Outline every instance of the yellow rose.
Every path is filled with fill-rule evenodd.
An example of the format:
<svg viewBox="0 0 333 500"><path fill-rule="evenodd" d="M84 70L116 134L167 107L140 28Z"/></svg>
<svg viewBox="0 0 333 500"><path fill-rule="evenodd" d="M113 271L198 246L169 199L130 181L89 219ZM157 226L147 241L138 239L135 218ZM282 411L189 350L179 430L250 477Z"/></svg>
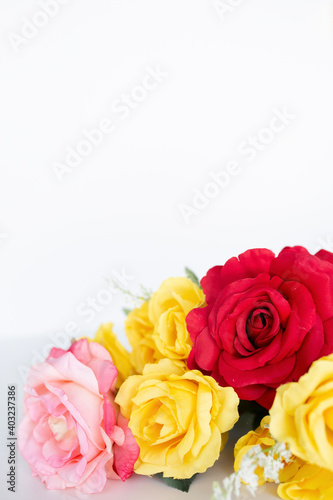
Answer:
<svg viewBox="0 0 333 500"><path fill-rule="evenodd" d="M333 354L316 361L312 364L307 374L303 375L298 381L282 385L278 388L273 405L270 411L271 417L270 429L273 436L279 441L288 443L292 452L305 461L333 471Z"/></svg>
<svg viewBox="0 0 333 500"><path fill-rule="evenodd" d="M316 465L304 464L300 468L294 477L290 481L278 486L278 494L283 500L332 500L333 496L333 472L317 466Z"/></svg>
<svg viewBox="0 0 333 500"><path fill-rule="evenodd" d="M220 452L226 441L226 435L220 436L231 429L238 418L237 408L239 400L234 390L229 387L220 387L212 377L202 375L199 371L187 371L183 362L162 359L158 363L147 365L142 375L135 375L126 380L121 387L116 399L121 408L122 413L129 421L129 426L140 448L140 456L135 465L135 473L147 475L163 472L163 477L188 478L199 472L203 472L218 459Z"/></svg>
<svg viewBox="0 0 333 500"><path fill-rule="evenodd" d="M205 302L204 295L200 287L187 278L179 277L181 278L170 278L164 281L156 293L153 294L149 302L149 306L148 313L150 321L154 325L153 339L159 352L166 358L178 360L186 360L192 348L192 342L186 326L186 315L194 308L202 306Z"/></svg>
<svg viewBox="0 0 333 500"><path fill-rule="evenodd" d="M186 315L194 308L204 304L204 295L201 289L189 279L182 277L178 278L170 278L164 281L158 290L152 295L151 299L143 303L141 307L130 312L125 321L125 331L132 349L131 360L137 372L141 374L145 365L149 363L154 363L163 358L178 360L186 360L192 348L192 343L186 325Z"/></svg>
<svg viewBox="0 0 333 500"><path fill-rule="evenodd" d="M234 468L236 472L239 470L243 457L253 446L260 445L263 450L276 444L275 439L270 434L268 426L270 422L270 416L265 416L261 421L260 426L254 431L249 432L238 440L235 446L234 451L235 460L234 464ZM296 457L292 457L292 461L285 464L284 468L279 471L279 479L281 483L288 480L294 476L303 462ZM259 479L257 484L261 485L265 483L264 472L261 467L257 467L255 472Z"/></svg>
<svg viewBox="0 0 333 500"><path fill-rule="evenodd" d="M150 321L148 315L148 303L146 300L141 307L135 309L129 313L125 321L125 331L129 342L133 350L131 354L131 361L135 368L136 372L141 374L146 363L153 363L160 359L162 356L157 350L155 343L152 337L154 329L154 327Z"/></svg>
<svg viewBox="0 0 333 500"><path fill-rule="evenodd" d="M121 345L112 329L113 325L112 323L101 324L95 336L92 340L100 344L110 353L112 360L114 364L118 370L118 375L116 385L117 390L125 379L132 374L135 373L133 366L130 359L130 353Z"/></svg>

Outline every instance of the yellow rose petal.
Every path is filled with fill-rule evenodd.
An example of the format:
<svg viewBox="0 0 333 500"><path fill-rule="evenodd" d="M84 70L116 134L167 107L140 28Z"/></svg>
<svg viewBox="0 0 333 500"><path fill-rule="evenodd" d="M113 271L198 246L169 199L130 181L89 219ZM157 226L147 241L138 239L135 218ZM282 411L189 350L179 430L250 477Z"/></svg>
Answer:
<svg viewBox="0 0 333 500"><path fill-rule="evenodd" d="M273 405L270 411L271 417L270 429L273 436L279 441L288 443L292 452L307 462L333 471L333 442L332 423L333 393L333 354L315 361L311 366L308 373L302 376L299 381L283 385L278 388Z"/></svg>
<svg viewBox="0 0 333 500"><path fill-rule="evenodd" d="M101 325L95 335L93 341L100 344L108 351L111 356L112 360L114 364L118 370L118 375L116 385L117 390L123 382L131 375L135 373L134 367L131 361L130 353L124 348L118 340L116 335L113 331L113 323L107 323Z"/></svg>
<svg viewBox="0 0 333 500"><path fill-rule="evenodd" d="M135 472L139 474L153 474L162 471L165 477L188 478L198 472L203 472L216 461L227 439L227 431L231 429L238 417L237 407L239 400L233 388L220 388L213 379L202 374L198 371L186 371L185 363L162 359L158 363L147 365L141 375L129 377L120 388L116 401L129 419L129 425L140 448L140 455L135 467Z"/></svg>

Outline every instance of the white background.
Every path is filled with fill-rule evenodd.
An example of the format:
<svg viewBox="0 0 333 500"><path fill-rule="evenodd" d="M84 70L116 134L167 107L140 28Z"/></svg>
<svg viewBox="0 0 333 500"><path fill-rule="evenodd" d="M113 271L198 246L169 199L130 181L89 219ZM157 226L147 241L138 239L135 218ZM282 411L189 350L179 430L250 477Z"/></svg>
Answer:
<svg viewBox="0 0 333 500"><path fill-rule="evenodd" d="M101 305L109 280L118 273L130 276L129 287L135 294L141 283L154 290L166 277L182 275L185 264L202 276L211 267L249 248L265 246L277 252L287 245L304 244L311 252L323 247L333 251L332 209L333 43L333 0L225 0L224 5L239 5L220 12L212 0L70 0L42 27L30 30L30 38L20 39L27 24L40 19L40 0L0 0L0 145L0 338L7 344L5 384L19 380L17 367L30 364L37 356L33 349L38 343L39 353L68 328L76 329L74 334L93 334L101 322L114 321L122 339L123 299L118 293ZM60 181L54 171L54 162L65 162L67 147L75 148L84 137L83 131L96 128L104 118L114 121L114 131ZM195 193L209 191L210 173L225 170L229 161L238 161L237 175L186 222L179 207L193 205ZM276 109L293 115L293 120L250 160L238 148L269 125ZM148 69L158 68L167 76L123 119L111 106L142 84ZM98 311L83 315L89 299L97 300Z"/></svg>
<svg viewBox="0 0 333 500"><path fill-rule="evenodd" d="M21 34L25 18L32 22L41 8L36 0L0 0L1 113L0 252L1 338L43 335L63 330L69 321L76 322L85 333L93 333L102 321L122 322L119 295L92 318L76 314L78 306L104 288L114 271L131 275L130 288L136 291L140 283L154 289L167 277L181 275L186 264L202 277L209 268L249 248L265 246L277 252L285 245L303 244L313 251L324 242L328 248L333 245L332 215L333 35L333 2L329 0L244 0L220 17L212 0L126 0L70 1L26 43L19 43L15 52L12 37ZM115 119L115 130L60 182L52 169L55 161L64 163L67 146L75 147L83 137L83 129L92 130L105 118ZM223 170L228 162L236 159L241 165L241 172L187 224L180 211L180 204L192 205L194 188L202 191L211 180L208 172ZM285 108L296 117L250 162L238 152L239 145L268 125L275 108ZM169 75L123 120L111 110L113 102L142 82L148 67L159 67Z"/></svg>

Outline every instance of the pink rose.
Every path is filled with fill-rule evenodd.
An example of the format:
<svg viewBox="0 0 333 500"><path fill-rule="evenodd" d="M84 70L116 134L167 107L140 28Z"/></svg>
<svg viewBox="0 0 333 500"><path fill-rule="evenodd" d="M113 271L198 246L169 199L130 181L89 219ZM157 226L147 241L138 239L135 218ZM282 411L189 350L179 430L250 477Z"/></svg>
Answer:
<svg viewBox="0 0 333 500"><path fill-rule="evenodd" d="M49 489L63 489L69 487L75 487L85 494L101 492L108 478L125 480L130 477L139 454L139 448L135 441L127 421L121 414L118 406L114 401L114 389L118 372L105 348L99 344L83 339L74 343L68 351L53 348L45 362L31 368L25 388L24 415L18 430L18 444L21 454L31 467L34 476L38 475Z"/></svg>

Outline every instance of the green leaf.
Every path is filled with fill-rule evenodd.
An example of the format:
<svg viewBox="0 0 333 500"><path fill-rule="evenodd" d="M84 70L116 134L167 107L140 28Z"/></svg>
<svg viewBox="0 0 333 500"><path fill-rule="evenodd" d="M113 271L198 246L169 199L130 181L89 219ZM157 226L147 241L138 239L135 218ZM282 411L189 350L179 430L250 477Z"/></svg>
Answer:
<svg viewBox="0 0 333 500"><path fill-rule="evenodd" d="M169 486L179 490L183 492L188 492L191 484L197 475L198 474L194 474L191 478L187 479L177 479L169 477L163 477L163 473L157 473L159 474L155 474L155 477L159 478Z"/></svg>
<svg viewBox="0 0 333 500"><path fill-rule="evenodd" d="M268 415L268 410L263 407L257 403L253 401L249 401L241 400L238 409L240 417L239 422L242 422L242 428L254 430L260 425L262 418Z"/></svg>
<svg viewBox="0 0 333 500"><path fill-rule="evenodd" d="M186 277L192 281L193 283L197 285L201 288L201 286L198 278L193 271L186 267L185 268Z"/></svg>
<svg viewBox="0 0 333 500"><path fill-rule="evenodd" d="M131 309L125 308L123 308L123 311L126 316L131 312Z"/></svg>

